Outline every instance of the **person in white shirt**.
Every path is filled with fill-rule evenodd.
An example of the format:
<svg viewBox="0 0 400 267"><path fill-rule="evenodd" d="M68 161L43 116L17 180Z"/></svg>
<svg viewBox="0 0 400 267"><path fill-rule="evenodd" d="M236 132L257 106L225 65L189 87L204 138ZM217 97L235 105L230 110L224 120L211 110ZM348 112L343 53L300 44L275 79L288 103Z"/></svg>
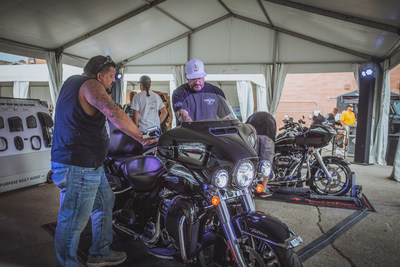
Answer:
<svg viewBox="0 0 400 267"><path fill-rule="evenodd" d="M138 126L141 131L145 131L148 129L156 126L160 128L160 123L165 119L167 115L167 111L165 106L160 96L150 90L151 84L151 80L149 76L144 75L140 77L140 88L141 92L135 95L132 102L131 107L133 111L133 119L134 123Z"/></svg>

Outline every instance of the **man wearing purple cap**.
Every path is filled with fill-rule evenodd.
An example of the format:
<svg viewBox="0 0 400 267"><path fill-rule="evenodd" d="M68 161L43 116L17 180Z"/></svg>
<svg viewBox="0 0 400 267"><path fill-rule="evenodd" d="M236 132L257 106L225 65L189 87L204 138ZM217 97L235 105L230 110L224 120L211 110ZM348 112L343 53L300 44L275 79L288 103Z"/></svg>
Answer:
<svg viewBox="0 0 400 267"><path fill-rule="evenodd" d="M226 97L223 92L220 88L208 83L204 82L204 78L207 74L204 69L204 65L202 61L198 59L191 59L185 66L186 77L188 82L180 86L174 90L172 97L173 109L176 115L177 119L177 125L181 121L191 121L196 118L192 118L193 115L189 115L188 110L183 108L184 103L188 98L189 96L194 95L199 96L199 94L206 97L201 98L206 104L210 103L209 96L214 95L218 95L224 98ZM195 102L199 107L200 112L206 112L206 109L201 109L203 102Z"/></svg>

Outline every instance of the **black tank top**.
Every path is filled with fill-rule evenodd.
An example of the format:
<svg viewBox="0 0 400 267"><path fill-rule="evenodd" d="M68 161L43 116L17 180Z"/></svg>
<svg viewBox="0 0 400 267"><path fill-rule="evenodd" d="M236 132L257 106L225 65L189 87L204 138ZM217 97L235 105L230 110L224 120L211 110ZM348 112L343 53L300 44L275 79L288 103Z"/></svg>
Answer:
<svg viewBox="0 0 400 267"><path fill-rule="evenodd" d="M78 96L80 87L83 83L91 78L79 75L75 75L67 79L62 86L57 102L55 113L55 122L51 155L51 160L55 162L82 167L96 168L102 164L104 160L109 147L109 137L106 130L105 124L106 118L100 111L93 116L86 114L81 105Z"/></svg>

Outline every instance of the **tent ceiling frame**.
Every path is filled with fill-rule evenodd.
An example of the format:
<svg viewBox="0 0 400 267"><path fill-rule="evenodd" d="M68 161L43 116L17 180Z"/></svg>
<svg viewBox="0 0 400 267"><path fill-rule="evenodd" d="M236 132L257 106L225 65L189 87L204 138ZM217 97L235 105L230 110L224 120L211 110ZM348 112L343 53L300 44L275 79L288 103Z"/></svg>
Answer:
<svg viewBox="0 0 400 267"><path fill-rule="evenodd" d="M390 32L400 35L400 28L387 24L374 21L337 12L315 7L296 2L285 0L264 0L264 1L296 9L316 14L340 20L357 24L373 28Z"/></svg>
<svg viewBox="0 0 400 267"><path fill-rule="evenodd" d="M271 19L270 18L264 6L261 1L262 0L257 0L258 3L260 8L262 11L266 19L271 26L274 26Z"/></svg>
<svg viewBox="0 0 400 267"><path fill-rule="evenodd" d="M54 50L63 50L78 43L95 35L118 24L139 14L161 3L167 1L165 0L156 0L152 2L146 1L148 3L144 5L108 23L97 28L97 29L93 30L88 33L73 40Z"/></svg>
<svg viewBox="0 0 400 267"><path fill-rule="evenodd" d="M0 36L0 42L4 43L9 45L16 46L29 49L32 50L40 51L44 52L49 51L51 50L45 48L28 44L12 40L7 39L5 38L1 38Z"/></svg>
<svg viewBox="0 0 400 267"><path fill-rule="evenodd" d="M274 31L274 35L273 50L273 61L275 64L278 54L278 33L275 29ZM267 21L271 27L275 27L274 26L271 19L270 18L264 6L261 1L262 0L257 0L257 2Z"/></svg>
<svg viewBox="0 0 400 267"><path fill-rule="evenodd" d="M205 63L206 66L237 66L244 65L242 66L249 65L247 66L256 65L267 65L282 64L280 63L291 65L303 65L324 64L353 64L357 63L359 64L366 63L369 61L364 61L356 62L352 60L353 61L340 61L318 62L286 62L288 61L283 62L277 61L279 62L246 62L218 63ZM168 67L172 65L170 64L127 64L123 66L126 67Z"/></svg>
<svg viewBox="0 0 400 267"><path fill-rule="evenodd" d="M381 59L373 57L373 56L363 53L356 51L343 47L327 42L308 36L279 27L273 26L264 22L260 21L250 18L239 15L234 14L233 16L238 19L239 19L264 27L271 29L276 30L279 32L287 34L304 40L308 41L337 50L364 58L368 60L375 61L381 61Z"/></svg>
<svg viewBox="0 0 400 267"><path fill-rule="evenodd" d="M122 61L121 64L124 65L128 62L132 61L156 50L172 43L186 37L191 35L192 34L208 27L226 19L233 16L231 15L233 14L226 14L226 15L206 23L192 30L186 32L182 34L150 48L125 60Z"/></svg>
<svg viewBox="0 0 400 267"><path fill-rule="evenodd" d="M233 13L225 4L222 0L217 0L222 7L224 7L224 8L229 14L233 14Z"/></svg>
<svg viewBox="0 0 400 267"><path fill-rule="evenodd" d="M190 30L192 30L192 28L175 17L170 14L164 10L157 6L154 6L155 10L156 8L157 10L165 15L178 23L186 28ZM151 3L151 2L147 0L143 0L150 5Z"/></svg>
<svg viewBox="0 0 400 267"><path fill-rule="evenodd" d="M232 13L228 13L228 14L209 22L202 25L190 31L186 32L182 34L150 48L142 52L122 61L120 64L122 65L126 65L126 63L132 61L152 52L158 49L170 44L183 38L188 37L192 34L215 24L228 18L233 17L264 27L299 38L324 46L328 47L366 59L370 61L381 61L381 59L378 59L372 56L330 43L326 42L307 36L291 31L278 27L273 26L267 23L242 16ZM188 50L188 55L190 58L190 53Z"/></svg>
<svg viewBox="0 0 400 267"><path fill-rule="evenodd" d="M151 2L147 0L143 0L147 3L123 16L65 44L56 49L48 49L2 38L0 38L0 42L34 50L45 51L62 51L66 48L78 43L119 23L135 16L151 8L154 8L171 19L188 29L188 31L180 35L152 47L144 51L126 59L117 64L120 67L126 64L126 63L134 60L181 39L187 37L188 39L188 60L191 56L190 45L191 34L192 34L215 24L228 18L232 17L254 24L308 41L340 51L354 55L375 62L380 62L382 59L330 43L308 36L282 28L273 25L263 4L258 0L257 1L268 23L260 21L233 13L223 2L222 0L216 0L229 12L227 14L193 29L157 6L159 4L168 0L155 0ZM305 5L283 0L263 0L265 1L301 9L296 5L305 6ZM333 13L337 13L317 8L310 7L310 9L320 10L312 13L315 13L323 15ZM87 60L86 58L66 53L66 55L81 60ZM353 22L354 17L338 13L338 15L352 19L347 21ZM397 30L395 32L400 31L398 27L383 24ZM276 33L274 38L277 38ZM274 42L276 47L278 45ZM306 11L312 12L307 9Z"/></svg>
<svg viewBox="0 0 400 267"><path fill-rule="evenodd" d="M76 60L81 61L85 63L89 60L89 58L83 57L76 55L64 52L63 51L63 55L70 57Z"/></svg>

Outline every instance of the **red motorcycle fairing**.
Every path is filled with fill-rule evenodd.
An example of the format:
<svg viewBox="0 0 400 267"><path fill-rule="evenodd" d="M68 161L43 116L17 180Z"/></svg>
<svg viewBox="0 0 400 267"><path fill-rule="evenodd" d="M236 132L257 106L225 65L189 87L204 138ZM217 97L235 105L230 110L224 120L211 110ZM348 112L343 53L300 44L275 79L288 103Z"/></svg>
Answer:
<svg viewBox="0 0 400 267"><path fill-rule="evenodd" d="M301 238L293 234L293 233L287 226L287 225L275 217L269 214L258 211L252 212L239 214L233 217L234 226L238 228L236 230L243 234L249 235L274 245L286 248L290 248L295 245L290 242L298 237L300 243L302 242Z"/></svg>

